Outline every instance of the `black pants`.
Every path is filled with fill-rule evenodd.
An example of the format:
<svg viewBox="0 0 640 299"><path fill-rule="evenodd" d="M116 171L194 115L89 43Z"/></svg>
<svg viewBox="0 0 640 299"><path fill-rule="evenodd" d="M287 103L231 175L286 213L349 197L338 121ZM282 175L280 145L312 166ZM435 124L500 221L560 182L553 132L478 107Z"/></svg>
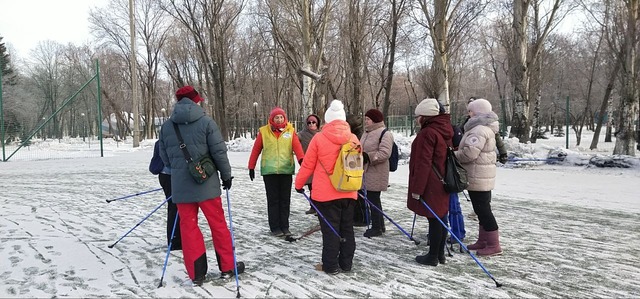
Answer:
<svg viewBox="0 0 640 299"><path fill-rule="evenodd" d="M439 256L444 255L444 248L446 245L446 237L448 232L436 218L428 218L429 228L428 226L429 242L429 250L428 255ZM440 219L445 223L446 216Z"/></svg>
<svg viewBox="0 0 640 299"><path fill-rule="evenodd" d="M370 220L371 216L368 214L367 208L365 202L365 201L358 193L358 197L354 208L354 213L353 217L355 226L356 225L360 225L365 226L370 224L371 218Z"/></svg>
<svg viewBox="0 0 640 299"><path fill-rule="evenodd" d="M267 208L269 227L272 232L279 230L289 230L289 221L292 180L292 175L278 174L274 174L272 175L264 175L263 178L265 185L267 200Z"/></svg>
<svg viewBox="0 0 640 299"><path fill-rule="evenodd" d="M484 228L485 231L493 231L498 230L498 226L495 218L492 212L491 207L491 191L468 191L472 204L474 212L478 215L479 224Z"/></svg>
<svg viewBox="0 0 640 299"><path fill-rule="evenodd" d="M167 221L167 242L169 243L176 218L178 218L178 212L176 204L171 200L169 200L167 210L168 214ZM160 173L158 176L160 185L163 189L166 198L172 195L171 184L171 175ZM181 250L181 235L180 233L179 218L176 227L175 225L175 230L171 250Z"/></svg>
<svg viewBox="0 0 640 299"><path fill-rule="evenodd" d="M314 201L314 203L322 215L319 219L321 228L323 243L322 256L323 270L328 273L339 267L344 270L351 270L356 246L353 225L353 212L356 205L356 201L352 199L339 199L331 201L323 202ZM330 223L331 227L321 218L322 216ZM345 242L340 242L340 237L344 238ZM335 229L335 233L331 228ZM336 231L340 236L336 235Z"/></svg>
<svg viewBox="0 0 640 299"><path fill-rule="evenodd" d="M374 230L384 230L384 217L382 213L377 210L383 211L381 204L381 191L367 191L367 198L371 203L371 204L375 205L378 209L374 207L370 207L370 212L369 214L371 218L371 228Z"/></svg>

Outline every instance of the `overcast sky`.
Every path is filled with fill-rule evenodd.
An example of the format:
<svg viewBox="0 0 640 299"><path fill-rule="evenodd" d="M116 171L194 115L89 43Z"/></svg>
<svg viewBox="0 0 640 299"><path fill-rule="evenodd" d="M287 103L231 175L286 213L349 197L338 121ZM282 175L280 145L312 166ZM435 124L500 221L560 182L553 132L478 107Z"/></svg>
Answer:
<svg viewBox="0 0 640 299"><path fill-rule="evenodd" d="M96 6L101 7L106 5L107 0L0 0L0 36L3 37L3 42L14 49L19 57L23 58L27 57L30 51L35 48L39 41L53 40L63 44L72 43L78 45L90 39L88 20L89 9Z"/></svg>

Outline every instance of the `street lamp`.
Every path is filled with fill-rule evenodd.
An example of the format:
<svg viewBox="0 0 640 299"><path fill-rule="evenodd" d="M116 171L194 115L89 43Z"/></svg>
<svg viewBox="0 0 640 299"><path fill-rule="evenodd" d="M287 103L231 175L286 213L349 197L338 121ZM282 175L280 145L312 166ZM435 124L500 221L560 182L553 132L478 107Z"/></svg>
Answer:
<svg viewBox="0 0 640 299"><path fill-rule="evenodd" d="M84 119L85 114L83 113L81 113L82 120L83 126L83 142L85 142L86 132L86 123Z"/></svg>
<svg viewBox="0 0 640 299"><path fill-rule="evenodd" d="M253 138L256 138L257 136L257 109L258 103L256 102L253 103L254 110L253 127Z"/></svg>

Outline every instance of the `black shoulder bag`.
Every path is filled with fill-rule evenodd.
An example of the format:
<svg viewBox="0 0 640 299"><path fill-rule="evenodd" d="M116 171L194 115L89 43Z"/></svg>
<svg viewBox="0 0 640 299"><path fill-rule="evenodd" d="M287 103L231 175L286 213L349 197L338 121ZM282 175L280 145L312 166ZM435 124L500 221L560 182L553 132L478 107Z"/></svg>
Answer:
<svg viewBox="0 0 640 299"><path fill-rule="evenodd" d="M447 145L447 152L445 164L445 173L444 178L438 171L434 164L431 165L434 171L443 185L445 190L450 193L458 193L463 191L468 187L468 183L467 172L461 165L457 159L453 150L451 146Z"/></svg>
<svg viewBox="0 0 640 299"><path fill-rule="evenodd" d="M214 174L215 168L212 160L210 156L206 154L197 161L193 160L188 151L182 137L177 123L173 123L177 138L179 142L179 146L182 151L186 161L189 172L193 178L198 184L202 184L210 177Z"/></svg>

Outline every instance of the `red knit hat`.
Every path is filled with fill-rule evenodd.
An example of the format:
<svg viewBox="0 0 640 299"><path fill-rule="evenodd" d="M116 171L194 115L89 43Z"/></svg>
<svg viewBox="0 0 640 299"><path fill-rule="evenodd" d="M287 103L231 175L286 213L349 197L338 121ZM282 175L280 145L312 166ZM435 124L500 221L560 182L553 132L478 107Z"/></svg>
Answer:
<svg viewBox="0 0 640 299"><path fill-rule="evenodd" d="M374 123L378 123L383 121L384 119L382 112L376 109L369 109L365 114L365 116L370 118Z"/></svg>
<svg viewBox="0 0 640 299"><path fill-rule="evenodd" d="M204 100L195 89L191 86L187 85L187 86L182 87L175 92L177 93L175 93L177 101L179 101L183 98L188 98L192 100L196 104Z"/></svg>

